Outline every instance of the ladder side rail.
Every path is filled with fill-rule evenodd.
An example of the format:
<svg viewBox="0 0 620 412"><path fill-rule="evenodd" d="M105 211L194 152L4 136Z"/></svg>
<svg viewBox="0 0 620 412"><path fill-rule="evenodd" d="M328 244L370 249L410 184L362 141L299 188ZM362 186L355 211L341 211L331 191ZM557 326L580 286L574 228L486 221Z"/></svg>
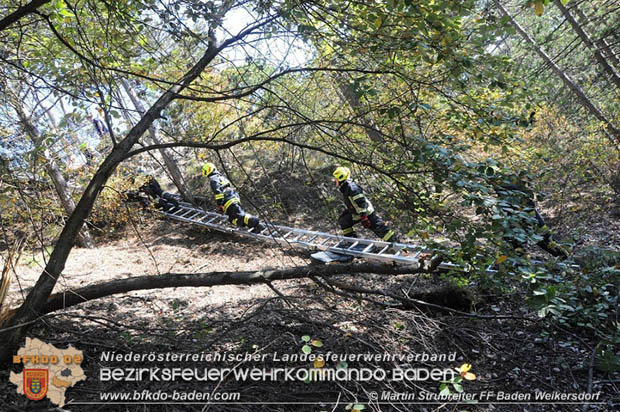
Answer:
<svg viewBox="0 0 620 412"><path fill-rule="evenodd" d="M237 233L241 235L271 241L299 248L325 250L348 255L363 257L368 259L389 262L397 262L411 264L419 263L418 257L422 253L431 250L423 246L396 242L392 243L379 240L373 240L335 235L329 233L295 228L287 226L269 225L268 232L255 233L239 228L231 228L217 223L218 220L226 220L225 216L218 213L206 211L186 202L180 202L181 207L172 212L161 212L166 216L179 221L197 224L227 233ZM443 262L438 266L443 269L463 269L460 265L456 265L449 262ZM403 249L414 252L413 256L405 256L400 254ZM342 241L352 243L346 248L336 247ZM401 249L394 253L384 253L391 247ZM352 248L358 245L365 245L361 251ZM296 235L295 239L286 239L291 235ZM309 240L301 240L305 236L310 236ZM375 247L379 252L370 252ZM330 246L330 241L338 243ZM496 272L488 268L486 272Z"/></svg>

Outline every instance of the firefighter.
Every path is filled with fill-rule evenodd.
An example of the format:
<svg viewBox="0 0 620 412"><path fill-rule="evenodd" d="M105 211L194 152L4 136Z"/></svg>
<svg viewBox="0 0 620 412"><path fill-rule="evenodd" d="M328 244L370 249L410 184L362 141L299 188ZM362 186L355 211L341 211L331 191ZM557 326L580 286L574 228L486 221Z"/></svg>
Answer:
<svg viewBox="0 0 620 412"><path fill-rule="evenodd" d="M357 237L354 228L354 224L361 223L363 227L370 229L385 242L399 242L398 238L394 232L383 221L374 210L373 206L364 194L360 186L350 179L351 173L349 168L340 166L332 173L337 186L343 195L346 208L342 212L339 218L338 222L345 236L350 237Z"/></svg>
<svg viewBox="0 0 620 412"><path fill-rule="evenodd" d="M214 164L209 161L202 166L202 175L209 178L210 182L210 186L215 198L218 212L222 214L226 214L232 224L241 227L249 227L251 232L259 233L265 230L266 226L256 217L245 212L241 206L239 196L227 178L218 172Z"/></svg>
<svg viewBox="0 0 620 412"><path fill-rule="evenodd" d="M138 198L138 193L143 193L149 197L153 201L156 208L161 209L168 212L179 207L179 203L175 196L170 193L163 191L159 183L152 175L148 175L139 169L138 173L145 177L145 181L136 192L128 192L129 199ZM140 202L145 206L149 206L149 202L147 199L139 198Z"/></svg>
<svg viewBox="0 0 620 412"><path fill-rule="evenodd" d="M559 257L564 259L568 259L568 253L554 241L551 233L546 225L544 220L536 208L535 201L536 195L534 191L529 188L526 176L519 176L515 174L511 175L499 176L492 179L493 187L496 193L505 206L500 206L508 216L516 216L517 211L525 212L533 218L521 223L524 228L533 228L535 222L536 229L542 234L543 239L536 243L542 249L555 257ZM515 239L507 239L516 251L520 250L524 243Z"/></svg>

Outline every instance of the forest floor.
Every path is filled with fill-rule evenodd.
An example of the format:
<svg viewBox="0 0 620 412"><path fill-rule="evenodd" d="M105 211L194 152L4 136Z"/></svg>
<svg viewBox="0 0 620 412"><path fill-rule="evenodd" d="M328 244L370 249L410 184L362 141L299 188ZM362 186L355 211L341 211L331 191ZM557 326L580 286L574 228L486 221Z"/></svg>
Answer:
<svg viewBox="0 0 620 412"><path fill-rule="evenodd" d="M455 300L471 299L476 315L414 308L389 307L393 300L377 295L366 295L368 300L331 293L325 279L319 283L309 279L274 282L272 290L268 285L157 289L122 294L92 301L49 315L28 334L64 349L70 344L84 352L83 368L88 379L67 390L68 411L259 411L345 411L353 403L365 404L368 411L611 411L620 409L620 374L596 370L592 362L596 339L583 331L549 326L524 304L524 293L516 291L498 296L472 283L467 292L454 291L439 275L405 275L401 276L345 275L330 278L330 282L392 294L415 294L449 307ZM130 228L100 243L98 249L73 249L55 292L107 280L162 273L193 273L294 267L310 264L307 254L263 242L216 232L147 215L142 216L139 234ZM100 374L103 368L149 367L306 368L313 366L311 359L281 360L286 356L302 354L303 335L313 339L312 354L385 354L386 358L348 360L347 368L389 372L395 369L430 368L452 369L469 362L477 379L463 382L464 393L499 392L533 397L531 404L501 402L453 405L431 398L439 392L438 380L386 379L327 381L241 381L229 378L220 383L176 380L172 382L102 380ZM101 401L101 393L146 391L157 392L238 392L242 403L228 402L209 406L194 403L116 404ZM266 354L262 361L178 362L115 362L102 359L102 352L145 353ZM563 238L572 235L582 225L592 225L581 248L597 242L612 246L620 243L620 224L610 211L605 219L568 221L556 228ZM0 411L55 410L49 401L32 402L15 393L15 386L8 381L9 370L20 371L14 364L8 370L0 369ZM16 303L41 274L42 262L37 256L24 256L17 270L20 282L14 282L9 295ZM533 404L536 393L599 393L604 404L579 405L556 402ZM417 360L390 358L390 355L418 355ZM338 366L339 360L327 359L325 368ZM432 402L419 402L422 395Z"/></svg>

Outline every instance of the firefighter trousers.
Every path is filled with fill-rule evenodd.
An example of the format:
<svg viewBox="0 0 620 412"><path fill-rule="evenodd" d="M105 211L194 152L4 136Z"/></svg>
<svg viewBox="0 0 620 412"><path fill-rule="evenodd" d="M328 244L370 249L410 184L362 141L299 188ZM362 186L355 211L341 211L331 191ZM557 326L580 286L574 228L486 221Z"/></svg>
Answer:
<svg viewBox="0 0 620 412"><path fill-rule="evenodd" d="M384 241L389 242L398 242L398 239L393 230L391 230L377 214L376 211L367 216L371 225L370 229L379 237ZM338 222L343 232L344 236L351 237L358 237L353 226L356 224L361 222L361 216L353 214L348 209L343 212L339 218Z"/></svg>
<svg viewBox="0 0 620 412"><path fill-rule="evenodd" d="M224 210L228 217L229 222L240 227L245 227L254 228L260 225L260 220L256 217L245 212L241 206L239 197L233 190L228 190L224 199Z"/></svg>

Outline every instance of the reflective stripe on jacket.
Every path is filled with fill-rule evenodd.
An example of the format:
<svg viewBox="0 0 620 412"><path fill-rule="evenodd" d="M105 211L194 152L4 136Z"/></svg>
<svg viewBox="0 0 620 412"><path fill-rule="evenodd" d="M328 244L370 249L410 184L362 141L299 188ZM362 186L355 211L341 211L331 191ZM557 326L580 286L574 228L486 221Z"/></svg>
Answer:
<svg viewBox="0 0 620 412"><path fill-rule="evenodd" d="M209 175L211 189L215 197L216 202L218 206L224 206L225 191L228 189L232 189L232 186L230 182L227 178L216 171Z"/></svg>
<svg viewBox="0 0 620 412"><path fill-rule="evenodd" d="M347 180L340 185L340 190L343 195L346 207L353 213L357 215L369 215L373 213L374 209L372 204L365 196L361 187L351 180Z"/></svg>

